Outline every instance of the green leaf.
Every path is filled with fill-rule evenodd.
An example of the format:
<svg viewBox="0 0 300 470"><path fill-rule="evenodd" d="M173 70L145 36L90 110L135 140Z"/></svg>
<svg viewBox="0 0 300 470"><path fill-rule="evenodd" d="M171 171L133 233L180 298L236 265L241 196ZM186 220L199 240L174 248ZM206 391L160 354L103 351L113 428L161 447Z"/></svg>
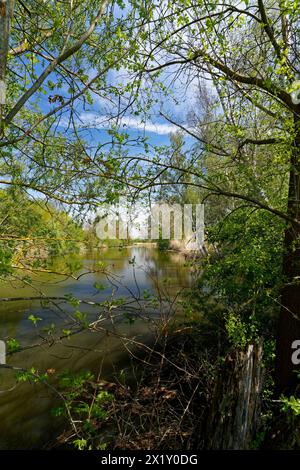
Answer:
<svg viewBox="0 0 300 470"><path fill-rule="evenodd" d="M34 316L33 314L32 314L28 316L28 320L29 320L35 325L33 326L37 326L38 321L42 321L42 318Z"/></svg>

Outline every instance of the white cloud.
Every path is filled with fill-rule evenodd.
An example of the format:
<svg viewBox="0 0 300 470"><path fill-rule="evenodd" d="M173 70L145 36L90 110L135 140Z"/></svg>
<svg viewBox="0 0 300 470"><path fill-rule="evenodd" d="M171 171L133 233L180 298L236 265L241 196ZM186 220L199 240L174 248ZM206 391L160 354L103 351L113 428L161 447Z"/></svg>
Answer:
<svg viewBox="0 0 300 470"><path fill-rule="evenodd" d="M137 117L125 116L118 120L119 126L125 130L142 130L142 131L155 133L161 135L167 135L178 130L177 126L167 123L153 123L149 121L143 122ZM108 129L111 125L117 123L116 118L112 119L107 116L103 115L102 116L91 112L87 112L85 113L81 113L80 118L80 127L92 129Z"/></svg>

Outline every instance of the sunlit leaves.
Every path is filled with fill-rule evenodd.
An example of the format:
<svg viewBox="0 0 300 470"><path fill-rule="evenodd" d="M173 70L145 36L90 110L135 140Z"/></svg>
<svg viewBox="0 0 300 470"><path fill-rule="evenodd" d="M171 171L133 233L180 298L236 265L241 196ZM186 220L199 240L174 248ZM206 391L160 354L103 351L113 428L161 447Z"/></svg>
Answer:
<svg viewBox="0 0 300 470"><path fill-rule="evenodd" d="M28 317L28 320L32 322L35 327L36 327L39 321L42 321L42 318L36 316L32 314L31 313Z"/></svg>
<svg viewBox="0 0 300 470"><path fill-rule="evenodd" d="M11 353L18 352L21 348L20 342L16 339L15 338L11 338L6 341L7 351Z"/></svg>

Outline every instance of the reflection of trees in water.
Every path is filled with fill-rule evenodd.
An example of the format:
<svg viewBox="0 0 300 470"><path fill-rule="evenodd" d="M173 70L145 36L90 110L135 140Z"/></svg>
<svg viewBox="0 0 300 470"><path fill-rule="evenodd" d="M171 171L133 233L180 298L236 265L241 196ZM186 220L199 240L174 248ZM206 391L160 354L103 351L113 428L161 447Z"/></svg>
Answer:
<svg viewBox="0 0 300 470"><path fill-rule="evenodd" d="M99 261L108 266L108 270L123 277L123 282L129 287L134 286L133 270L134 268L137 281L141 288L153 289L160 285L168 286L168 290L189 285L190 277L190 269L184 266L184 258L179 253L162 253L154 248L138 246L119 250L118 248L111 248L104 253L99 250L94 252L93 259L89 254L89 259L81 258L82 265L92 271L99 269ZM49 274L41 275L34 275L37 281L42 281L41 288L45 295L52 295L55 288L55 295L64 295L72 291L73 295L78 295L82 298L90 294L91 288L95 282L105 283L105 274L98 272L83 277L78 281L69 281L57 283L59 277ZM12 308L12 304L8 305L2 303L0 311L1 312L0 325L5 325L5 334L9 336L14 337L29 324L27 318L30 313L41 315L45 313L43 308L24 299ZM20 290L20 286L4 285L0 292L0 297L15 297L17 292L21 292L24 297L37 294L29 287ZM77 253L74 258L70 255L69 262L80 262ZM128 263L135 257L134 265ZM164 280L169 280L165 284Z"/></svg>
<svg viewBox="0 0 300 470"><path fill-rule="evenodd" d="M188 268L184 266L184 257L179 253L163 253L158 250L141 247L135 250L136 262L137 267L142 266L149 278L149 282L156 288L162 285L169 291L175 288L188 286L190 283L190 274Z"/></svg>
<svg viewBox="0 0 300 470"><path fill-rule="evenodd" d="M19 332L20 324L22 322L24 314L23 309L24 308L20 309L14 302L14 305L1 305L1 316L0 321L1 339L11 338L17 336ZM23 308L27 303L28 309L31 302L24 302Z"/></svg>
<svg viewBox="0 0 300 470"><path fill-rule="evenodd" d="M99 268L99 262L103 262L106 266L111 268L114 270L119 270L124 271L128 266L128 260L130 257L130 253L127 248L109 247L109 248L105 247L98 250L94 250L94 251L90 256L90 263L94 270L95 269Z"/></svg>
<svg viewBox="0 0 300 470"><path fill-rule="evenodd" d="M99 267L96 263L103 262L116 276L116 285L119 280L135 292L133 271L140 288L141 301L134 304L128 302L129 313L142 304L142 315L154 318L156 314L169 315L171 310L170 305L180 288L188 285L189 269L183 266L184 260L179 254L162 253L153 248L138 246L123 249L111 248L104 252L100 250L92 254L81 257L82 265L92 270ZM97 336L89 331L85 331L78 335L55 343L49 348L30 349L19 352L17 356L9 359L10 363L22 364L25 368L29 364L42 369L53 368L58 371L68 368L74 372L87 368L93 370L94 364L99 364L99 357L103 358L103 371L111 371L112 365L123 357L124 351L118 339L99 331ZM39 396L32 393L32 389L23 385L5 396L1 396L1 411L0 420L7 440L14 439L14 431L11 422L25 422L23 429L26 440L35 439L36 430L45 429L50 427L48 407L53 407L52 401L41 400ZM53 310L37 303L20 300L17 304L13 301L8 305L1 305L0 327L4 336L18 338L23 345L28 333L28 345L32 339L32 333L39 334L40 330L33 331L32 323L28 320L29 313L44 319L39 323L43 336L48 336L43 331L43 327L55 322L59 328L61 324L60 320ZM37 280L43 280L41 287L47 295L63 296L71 292L76 297L97 302L110 298L107 290L103 291L96 298L93 286L95 281L108 285L107 279L103 273L98 272L81 277L79 281L66 279L58 284L56 275L36 276ZM117 324L117 317L114 324L124 336L133 337L149 333L149 323L136 321L133 325L123 321ZM157 293L161 301L159 306L144 299L143 289ZM20 294L20 286L3 286L3 296L12 297ZM81 304L77 306L62 305L66 313L77 310L90 312L90 307ZM3 389L9 388L11 383L6 374ZM35 294L29 288L21 291L24 296ZM135 256L135 264L129 263ZM40 341L40 335L36 341L34 336L34 343ZM164 279L169 279L168 284L164 283ZM127 307L122 305L120 312ZM129 294L124 288L125 296ZM65 322L63 316L61 322Z"/></svg>

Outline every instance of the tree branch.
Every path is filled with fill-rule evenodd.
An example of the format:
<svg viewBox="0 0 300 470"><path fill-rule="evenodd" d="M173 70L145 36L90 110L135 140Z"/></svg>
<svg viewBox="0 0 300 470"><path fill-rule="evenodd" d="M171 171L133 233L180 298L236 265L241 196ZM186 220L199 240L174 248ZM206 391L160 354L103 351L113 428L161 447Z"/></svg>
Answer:
<svg viewBox="0 0 300 470"><path fill-rule="evenodd" d="M203 59L204 62L208 63L224 74L228 78L239 83L241 83L257 87L265 91L274 97L278 98L293 111L296 111L298 108L292 101L290 94L273 83L271 86L262 78L255 76L247 76L233 70L224 63L214 58L202 50L197 50L192 56L181 59L176 59L145 70L145 72L151 73L152 72L158 71L173 65L183 65L194 62L197 67L197 59Z"/></svg>
<svg viewBox="0 0 300 470"><path fill-rule="evenodd" d="M258 0L258 6L261 17L263 23L263 27L273 46L277 56L280 60L282 58L282 54L279 46L275 38L273 30L271 26L270 27L270 22L267 16L266 10L265 9L263 0Z"/></svg>
<svg viewBox="0 0 300 470"><path fill-rule="evenodd" d="M55 70L56 66L63 62L73 55L79 50L94 31L99 21L103 15L108 4L110 0L103 0L101 6L97 15L83 35L75 43L75 44L63 52L48 65L33 85L28 89L11 110L7 115L5 119L5 123L7 124L11 121L24 105L30 98L40 87L49 75Z"/></svg>

